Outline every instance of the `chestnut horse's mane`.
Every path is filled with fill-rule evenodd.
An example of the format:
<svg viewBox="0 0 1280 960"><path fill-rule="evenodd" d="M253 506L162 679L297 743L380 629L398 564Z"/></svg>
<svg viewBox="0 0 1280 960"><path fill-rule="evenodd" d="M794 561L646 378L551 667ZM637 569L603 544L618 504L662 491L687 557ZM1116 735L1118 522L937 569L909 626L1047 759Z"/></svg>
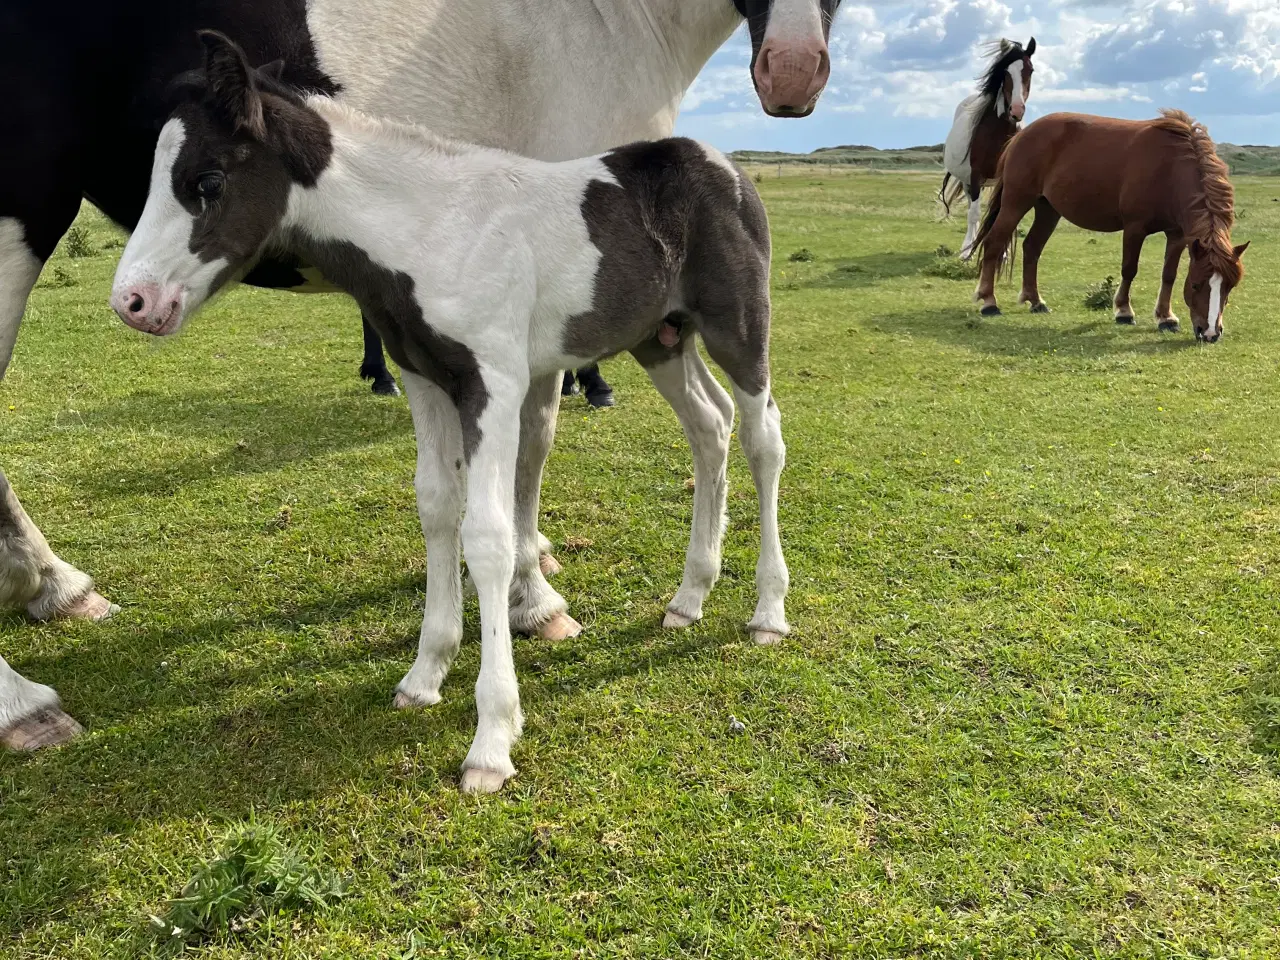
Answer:
<svg viewBox="0 0 1280 960"><path fill-rule="evenodd" d="M1199 240L1214 270L1222 274L1234 286L1240 282L1243 272L1239 259L1234 256L1230 233L1234 222L1234 189L1229 179L1227 166L1216 153L1216 147L1205 126L1180 110L1162 109L1160 118L1150 121L1153 126L1184 138L1189 152L1200 172L1201 197L1198 202L1193 201L1192 210L1195 219L1189 232L1193 238Z"/></svg>

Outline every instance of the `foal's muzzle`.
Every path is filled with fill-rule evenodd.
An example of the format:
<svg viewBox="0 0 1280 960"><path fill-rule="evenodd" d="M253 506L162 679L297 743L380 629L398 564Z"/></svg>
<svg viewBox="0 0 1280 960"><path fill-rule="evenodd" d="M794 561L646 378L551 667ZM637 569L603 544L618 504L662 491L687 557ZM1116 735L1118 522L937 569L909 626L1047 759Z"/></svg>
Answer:
<svg viewBox="0 0 1280 960"><path fill-rule="evenodd" d="M152 335L163 336L174 332L180 322L182 313L182 289L176 286L162 288L160 284L153 282L133 284L116 289L111 299L111 306L126 324L135 329Z"/></svg>

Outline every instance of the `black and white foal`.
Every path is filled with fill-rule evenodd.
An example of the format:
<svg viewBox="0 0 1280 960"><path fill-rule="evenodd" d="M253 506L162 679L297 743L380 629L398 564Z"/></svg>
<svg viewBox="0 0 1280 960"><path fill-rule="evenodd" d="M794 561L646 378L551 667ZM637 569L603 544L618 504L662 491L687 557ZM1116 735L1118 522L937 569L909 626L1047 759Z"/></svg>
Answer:
<svg viewBox="0 0 1280 960"><path fill-rule="evenodd" d="M702 605L719 573L732 401L696 358L696 334L729 377L741 412L741 437L758 493L761 523L757 608L749 626L758 643L776 642L789 631L783 606L788 580L777 527L778 484L785 453L768 367L770 243L765 211L749 179L715 150L682 138L636 144L583 160L550 164L442 139L414 127L374 120L323 97L301 98L250 67L239 49L219 34L206 34L206 80L173 115L160 134L147 204L118 268L111 304L131 327L156 335L174 334L191 314L268 249L299 255L356 298L402 369L419 442L415 489L428 553L427 599L417 660L397 689L398 703L435 704L462 635L458 529L481 604L482 662L476 686L479 726L464 766L462 785L468 791L496 791L514 772L509 751L523 724L511 649L511 627L545 619L540 590L564 604L537 572L537 542L513 544L513 512L522 405L531 380L585 364L630 349L677 411L696 459L693 527L682 584L667 609L666 626L686 626L702 616Z"/></svg>

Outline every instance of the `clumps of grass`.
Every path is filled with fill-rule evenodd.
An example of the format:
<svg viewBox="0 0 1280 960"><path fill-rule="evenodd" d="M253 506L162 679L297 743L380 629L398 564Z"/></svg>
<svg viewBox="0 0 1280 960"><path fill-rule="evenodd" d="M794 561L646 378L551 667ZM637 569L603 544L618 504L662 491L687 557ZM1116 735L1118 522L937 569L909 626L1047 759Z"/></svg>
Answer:
<svg viewBox="0 0 1280 960"><path fill-rule="evenodd" d="M120 235L113 235L106 240L102 245L103 251L120 249L121 251L126 246L127 238Z"/></svg>
<svg viewBox="0 0 1280 960"><path fill-rule="evenodd" d="M55 264L43 273L38 286L49 288L67 288L76 286L78 281L67 269L60 265Z"/></svg>
<svg viewBox="0 0 1280 960"><path fill-rule="evenodd" d="M95 254L89 232L85 227L73 226L68 230L63 239L63 248L66 255L71 258L76 259L91 257Z"/></svg>
<svg viewBox="0 0 1280 960"><path fill-rule="evenodd" d="M345 894L340 880L330 872L311 865L297 850L285 844L273 827L251 821L231 830L218 857L202 866L184 886L179 896L170 901L163 915L150 917L155 934L171 942L186 943L225 933L236 933L251 928L260 918L285 911L324 910Z"/></svg>
<svg viewBox="0 0 1280 960"><path fill-rule="evenodd" d="M1280 659L1273 658L1264 668L1249 692L1249 711L1252 715L1253 727L1252 747L1255 751L1280 762Z"/></svg>
<svg viewBox="0 0 1280 960"><path fill-rule="evenodd" d="M812 262L817 259L815 254L807 248L802 248L794 252L788 258L790 262Z"/></svg>
<svg viewBox="0 0 1280 960"><path fill-rule="evenodd" d="M754 183L759 184L763 183L764 177L763 172L756 172L753 177Z"/></svg>
<svg viewBox="0 0 1280 960"><path fill-rule="evenodd" d="M1082 302L1085 307L1092 310L1104 310L1112 308L1116 291L1116 282L1114 276L1109 275L1099 283L1091 285L1087 290Z"/></svg>
<svg viewBox="0 0 1280 960"><path fill-rule="evenodd" d="M935 256L932 262L921 268L920 273L925 276L957 281L966 280L977 280L979 273L979 266L975 259L965 262L958 259L946 245L941 245L935 251Z"/></svg>

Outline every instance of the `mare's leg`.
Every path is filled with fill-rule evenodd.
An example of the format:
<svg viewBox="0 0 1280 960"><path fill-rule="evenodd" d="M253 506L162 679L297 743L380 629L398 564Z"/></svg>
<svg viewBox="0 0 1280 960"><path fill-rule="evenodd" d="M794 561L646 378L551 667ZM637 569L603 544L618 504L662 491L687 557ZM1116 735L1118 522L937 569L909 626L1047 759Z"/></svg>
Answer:
<svg viewBox="0 0 1280 960"><path fill-rule="evenodd" d="M1045 197L1036 201L1034 222L1024 241L1023 283L1018 302L1031 304L1030 313L1048 313L1049 309L1040 296L1038 289L1038 263L1043 250L1061 218L1060 214L1053 207Z"/></svg>
<svg viewBox="0 0 1280 960"><path fill-rule="evenodd" d="M1155 318L1161 331L1174 332L1179 329L1179 321L1172 311L1171 305L1173 288L1176 281L1180 259L1186 245L1185 240L1181 235L1167 234L1161 286L1155 310Z"/></svg>
<svg viewBox="0 0 1280 960"><path fill-rule="evenodd" d="M0 746L13 750L28 751L65 742L82 731L81 726L61 709L58 695L52 688L32 682L16 672L0 656Z"/></svg>
<svg viewBox="0 0 1280 960"><path fill-rule="evenodd" d="M519 452L515 479L514 512L516 551L510 603L510 622L512 630L557 641L578 635L583 628L566 613L567 605L562 596L547 583L545 576L559 571L559 566L550 552L550 544L537 531L543 470L554 440L561 379L557 373L532 381L520 411Z"/></svg>
<svg viewBox="0 0 1280 960"><path fill-rule="evenodd" d="M463 766L462 791L472 793L496 792L515 771L509 751L522 730L522 717L513 657L508 604L514 567L514 535L513 510L520 427L520 409L529 387L514 372L505 376L486 370L485 383L490 397L475 427L473 452L468 465L467 508L462 530L465 557L478 592L481 624L481 664L476 686L478 722L476 735Z"/></svg>
<svg viewBox="0 0 1280 960"><path fill-rule="evenodd" d="M1135 321L1130 299L1131 284L1137 272L1143 243L1147 234L1141 228L1125 230L1123 237L1123 256L1121 281L1114 297L1115 322L1119 324L1132 325Z"/></svg>
<svg viewBox="0 0 1280 960"><path fill-rule="evenodd" d="M592 364L577 371L577 378L589 403L594 407L601 408L614 406L615 401L612 389L604 379L600 372L598 364Z"/></svg>
<svg viewBox="0 0 1280 960"><path fill-rule="evenodd" d="M702 605L719 575L727 493L727 459L733 420L733 405L728 395L706 368L692 337L682 342L681 351L673 356L658 349L637 351L636 355L660 393L667 399L679 419L692 451L694 462L694 499L691 533L681 586L668 605L664 623L665 627L685 627L702 618Z"/></svg>
<svg viewBox="0 0 1280 960"><path fill-rule="evenodd" d="M408 371L402 372L414 423L418 451L415 490L427 554L426 598L417 656L411 669L397 686L394 699L396 708L424 706L440 702L440 687L459 648L462 635L462 601L460 575L459 530L462 514L464 478L461 431L457 410L446 394L431 382Z"/></svg>
<svg viewBox="0 0 1280 960"><path fill-rule="evenodd" d="M381 340L366 318L362 315L364 354L360 370L360 378L372 381L372 392L379 395L398 396L400 392L393 377L387 368Z"/></svg>
<svg viewBox="0 0 1280 960"><path fill-rule="evenodd" d="M980 187L966 187L966 194L968 198L968 210L966 231L960 254L960 260L967 262L972 258L974 240L979 230L981 215L981 191Z"/></svg>

